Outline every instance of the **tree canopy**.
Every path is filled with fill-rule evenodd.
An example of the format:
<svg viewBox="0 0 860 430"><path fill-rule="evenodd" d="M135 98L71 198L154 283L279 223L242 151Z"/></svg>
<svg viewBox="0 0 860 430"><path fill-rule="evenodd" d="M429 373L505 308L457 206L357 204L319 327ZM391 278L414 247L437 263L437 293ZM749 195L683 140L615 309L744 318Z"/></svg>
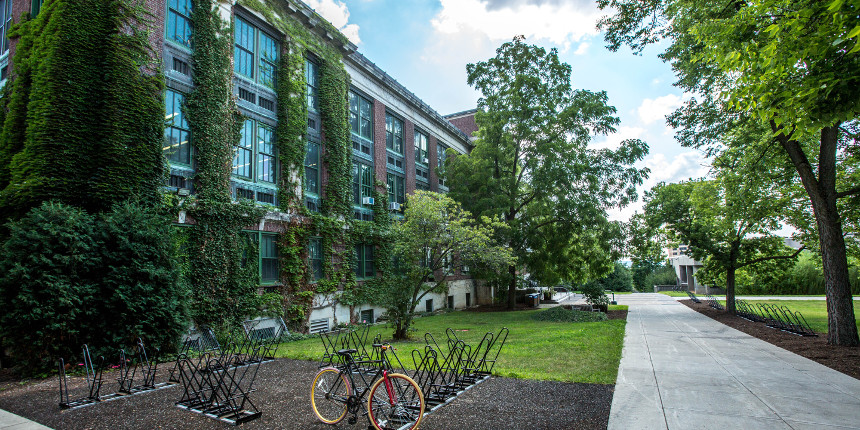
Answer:
<svg viewBox="0 0 860 430"><path fill-rule="evenodd" d="M479 129L474 149L470 154L452 158L445 173L452 178L450 195L475 215L502 221L506 227L495 231L496 237L511 248L519 264L508 266L508 306L513 307L517 275L520 269L539 282L554 284L560 281L583 282L609 273L623 248L623 232L620 224L607 220L607 208L625 206L636 198L636 188L647 175L647 170L632 166L647 153L647 145L639 140L626 140L616 149L591 149L588 145L593 135L613 133L619 122L614 107L608 105L606 93L575 89L571 85L571 66L560 61L556 51L526 44L520 36L498 48L494 58L467 66L468 83L481 92L476 119Z"/></svg>

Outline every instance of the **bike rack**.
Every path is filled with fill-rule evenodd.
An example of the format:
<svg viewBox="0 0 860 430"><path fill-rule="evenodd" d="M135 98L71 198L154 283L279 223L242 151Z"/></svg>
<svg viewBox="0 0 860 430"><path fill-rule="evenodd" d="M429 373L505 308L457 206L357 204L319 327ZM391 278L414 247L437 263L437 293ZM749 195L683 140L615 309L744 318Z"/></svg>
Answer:
<svg viewBox="0 0 860 430"><path fill-rule="evenodd" d="M701 300L693 293L689 291L686 291L687 294L692 301L696 303L701 303Z"/></svg>
<svg viewBox="0 0 860 430"><path fill-rule="evenodd" d="M250 398L250 393L256 390L253 387L259 368L264 361L248 357L263 357L263 346L253 341L240 343L232 343L219 354L209 353L202 354L195 359L187 355L181 355L178 359L178 375L183 387L183 393L176 406L208 417L236 425L259 418L262 414Z"/></svg>
<svg viewBox="0 0 860 430"><path fill-rule="evenodd" d="M82 353L84 362L81 365L85 367L88 395L71 401L68 388L68 378L65 371L65 361L60 357L58 370L60 398L59 406L63 409L74 409L96 403L101 401L100 391L102 384L102 374L104 361L104 357L100 356L97 364L93 363L88 346L85 343L82 348Z"/></svg>

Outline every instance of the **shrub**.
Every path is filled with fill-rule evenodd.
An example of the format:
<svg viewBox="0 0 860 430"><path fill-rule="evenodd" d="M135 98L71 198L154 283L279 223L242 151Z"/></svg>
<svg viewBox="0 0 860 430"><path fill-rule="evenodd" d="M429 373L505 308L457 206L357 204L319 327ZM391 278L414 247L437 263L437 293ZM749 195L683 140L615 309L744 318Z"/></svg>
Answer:
<svg viewBox="0 0 860 430"><path fill-rule="evenodd" d="M81 344L88 343L93 354L112 359L118 348L132 346L139 336L150 347L171 349L185 325L185 292L180 289L177 270L172 256L173 245L169 220L136 204L119 204L112 211L95 217L77 208L58 203L46 202L19 220L9 224L9 237L3 245L3 255L0 259L0 308L5 310L0 317L0 334L13 359L27 372L51 368L59 356L68 359L79 356Z"/></svg>
<svg viewBox="0 0 860 430"><path fill-rule="evenodd" d="M580 287L583 295L587 303L596 306L605 307L609 305L609 297L605 294L602 283L592 281L584 284Z"/></svg>
<svg viewBox="0 0 860 430"><path fill-rule="evenodd" d="M540 312L534 313L531 318L539 321L556 322L590 322L603 321L607 320L606 314L601 312L588 312L576 310L568 310L561 306L557 306Z"/></svg>

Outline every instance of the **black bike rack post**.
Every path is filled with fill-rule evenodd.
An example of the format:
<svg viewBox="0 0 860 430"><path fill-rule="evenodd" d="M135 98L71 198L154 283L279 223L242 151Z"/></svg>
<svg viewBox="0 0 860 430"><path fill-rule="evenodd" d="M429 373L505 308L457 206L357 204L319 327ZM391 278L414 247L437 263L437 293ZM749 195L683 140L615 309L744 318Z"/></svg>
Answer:
<svg viewBox="0 0 860 430"><path fill-rule="evenodd" d="M83 364L85 368L88 393L86 396L74 400L70 400L68 388L68 381L65 369L65 363L63 359L60 359L59 364L60 402L59 404L62 409L73 409L81 407L101 401L100 392L102 384L102 374L104 362L104 357L100 356L98 362L94 363L91 357L88 346L86 344L82 346Z"/></svg>

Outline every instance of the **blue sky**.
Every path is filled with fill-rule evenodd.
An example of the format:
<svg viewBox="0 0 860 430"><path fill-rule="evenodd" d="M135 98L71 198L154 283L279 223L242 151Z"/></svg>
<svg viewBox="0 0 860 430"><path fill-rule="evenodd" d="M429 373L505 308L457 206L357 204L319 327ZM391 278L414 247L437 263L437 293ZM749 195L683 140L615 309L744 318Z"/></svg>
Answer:
<svg viewBox="0 0 860 430"><path fill-rule="evenodd" d="M679 106L686 96L672 85L674 76L669 66L658 59L659 47L637 56L626 50L614 53L607 51L602 35L595 28L596 20L606 13L598 10L593 0L304 0L307 4L338 27L359 47L359 51L443 115L476 107L479 94L466 84L466 65L493 57L497 47L517 34L526 35L526 42L549 48L558 48L561 59L573 67L572 85L576 88L607 92L610 103L617 108L622 123L613 136L595 138L594 145L611 147L626 138L640 138L650 145L650 153L641 164L651 169L651 176L639 191L644 191L660 181L674 182L691 177L703 177L707 172L707 163L697 151L681 147L674 139L672 130L666 125L664 116ZM612 213L612 218L625 220L642 205L638 203Z"/></svg>

